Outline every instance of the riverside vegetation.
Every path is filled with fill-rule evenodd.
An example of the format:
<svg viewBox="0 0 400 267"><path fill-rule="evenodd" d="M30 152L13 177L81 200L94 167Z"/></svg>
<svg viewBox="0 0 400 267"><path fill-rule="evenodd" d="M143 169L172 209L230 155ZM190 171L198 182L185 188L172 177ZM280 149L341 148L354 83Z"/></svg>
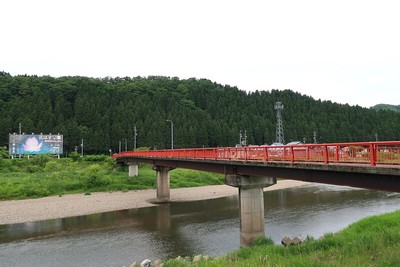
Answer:
<svg viewBox="0 0 400 267"><path fill-rule="evenodd" d="M89 155L81 157L76 153L71 153L69 158L56 159L47 155L38 155L30 158L12 159L5 159L0 157L0 200L22 199L43 197L53 195L60 195L74 193L85 193L107 191L122 191L146 189L151 189L156 187L155 173L149 165L139 165L139 177L128 177L128 170L126 166L119 166L109 156L101 155ZM170 188L187 187L221 184L223 183L223 177L222 175L189 170L178 169L171 172Z"/></svg>
<svg viewBox="0 0 400 267"><path fill-rule="evenodd" d="M246 248L242 248L225 256L209 260L204 260L194 263L189 261L178 259L165 260L164 267L195 266L221 267L226 266L335 266L400 266L400 211L394 212L382 215L369 217L353 224L336 234L329 233L319 240L315 240L311 237L307 237L305 242L297 246L284 247L275 245L271 239L265 238L257 239L251 247Z"/></svg>

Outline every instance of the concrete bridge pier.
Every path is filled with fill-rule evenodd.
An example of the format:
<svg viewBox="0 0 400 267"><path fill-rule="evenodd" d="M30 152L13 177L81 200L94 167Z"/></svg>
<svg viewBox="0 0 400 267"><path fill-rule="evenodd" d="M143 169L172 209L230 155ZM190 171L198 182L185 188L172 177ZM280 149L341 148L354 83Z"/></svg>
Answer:
<svg viewBox="0 0 400 267"><path fill-rule="evenodd" d="M129 170L129 177L134 177L138 176L139 172L138 167L138 163L130 162L127 163Z"/></svg>
<svg viewBox="0 0 400 267"><path fill-rule="evenodd" d="M239 188L239 198L240 220L240 247L248 247L257 237L265 237L264 216L264 207L263 188L276 184L276 178L244 175L225 175L225 184Z"/></svg>
<svg viewBox="0 0 400 267"><path fill-rule="evenodd" d="M153 166L153 170L157 171L156 172L157 182L157 194L156 201L159 203L168 202L170 198L170 176L169 171L173 169L173 168L162 166Z"/></svg>

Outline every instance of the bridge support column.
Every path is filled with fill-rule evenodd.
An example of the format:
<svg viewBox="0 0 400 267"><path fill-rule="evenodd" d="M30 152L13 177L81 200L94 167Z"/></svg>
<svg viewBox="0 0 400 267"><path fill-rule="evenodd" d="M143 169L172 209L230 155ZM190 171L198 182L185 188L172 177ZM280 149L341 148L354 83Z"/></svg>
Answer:
<svg viewBox="0 0 400 267"><path fill-rule="evenodd" d="M241 175L226 175L225 180L225 184L235 187L238 187L239 191L240 226L240 246L243 247L249 246L257 237L265 236L264 217L264 207L263 188L276 184L276 178Z"/></svg>
<svg viewBox="0 0 400 267"><path fill-rule="evenodd" d="M169 201L170 197L170 176L169 171L173 169L173 168L161 166L153 166L153 170L157 171L156 172L157 180L157 196L156 201L160 203L167 202Z"/></svg>
<svg viewBox="0 0 400 267"><path fill-rule="evenodd" d="M132 162L128 163L129 173L129 177L133 177L138 176L139 173L138 168L138 163L130 163Z"/></svg>

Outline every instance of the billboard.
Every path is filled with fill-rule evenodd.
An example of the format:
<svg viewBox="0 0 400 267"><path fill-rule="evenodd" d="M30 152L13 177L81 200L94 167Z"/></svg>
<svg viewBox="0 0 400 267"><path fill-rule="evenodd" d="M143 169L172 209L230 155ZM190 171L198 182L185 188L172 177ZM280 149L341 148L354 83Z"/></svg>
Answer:
<svg viewBox="0 0 400 267"><path fill-rule="evenodd" d="M30 155L37 154L54 154L58 155L63 153L63 135L58 134L54 135L49 134L47 135L43 134L37 135L33 134L29 135L23 134L9 134L9 152L11 155L26 154Z"/></svg>

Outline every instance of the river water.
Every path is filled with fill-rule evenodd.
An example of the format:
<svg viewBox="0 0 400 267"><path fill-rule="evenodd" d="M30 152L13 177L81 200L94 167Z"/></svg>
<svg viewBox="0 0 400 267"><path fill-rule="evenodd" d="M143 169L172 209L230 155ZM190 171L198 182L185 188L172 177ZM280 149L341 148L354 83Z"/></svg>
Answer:
<svg viewBox="0 0 400 267"><path fill-rule="evenodd" d="M236 196L218 199L183 203L171 203L154 207L128 210L22 224L0 225L0 266L128 266L134 261L140 262L147 258L154 260L180 256L191 256L199 254L214 256L220 256L239 248L239 220L238 201ZM265 209L265 232L278 244L284 236L305 238L309 235L317 238L329 232L336 232L364 217L396 210L400 208L400 194L317 184L312 184L307 186L267 192L264 193Z"/></svg>

